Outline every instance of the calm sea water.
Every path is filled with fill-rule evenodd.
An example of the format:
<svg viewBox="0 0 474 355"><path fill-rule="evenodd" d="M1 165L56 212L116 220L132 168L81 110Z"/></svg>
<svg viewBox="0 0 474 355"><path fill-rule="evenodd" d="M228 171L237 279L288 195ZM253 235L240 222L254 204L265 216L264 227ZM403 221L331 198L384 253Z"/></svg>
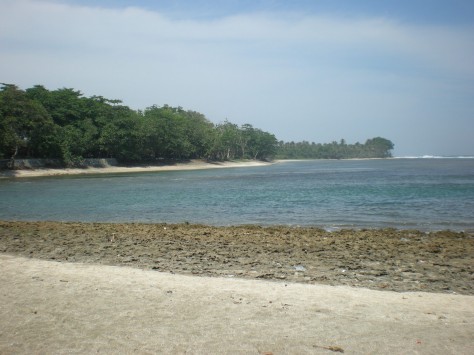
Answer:
<svg viewBox="0 0 474 355"><path fill-rule="evenodd" d="M406 229L437 230L444 229L474 231L474 159L409 159L332 161L324 160L284 162L262 167L221 169L211 170L79 176L0 180L0 219L9 220L107 221L118 222L185 222L218 225L239 225L244 224L316 226L328 229L392 227Z"/></svg>

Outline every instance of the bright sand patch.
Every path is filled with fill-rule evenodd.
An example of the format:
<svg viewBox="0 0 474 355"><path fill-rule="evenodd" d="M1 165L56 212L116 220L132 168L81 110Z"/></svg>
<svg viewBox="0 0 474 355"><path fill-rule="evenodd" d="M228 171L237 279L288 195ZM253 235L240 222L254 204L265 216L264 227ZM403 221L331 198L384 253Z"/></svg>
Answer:
<svg viewBox="0 0 474 355"><path fill-rule="evenodd" d="M95 174L127 173L146 172L172 171L210 169L261 166L272 164L267 162L250 160L248 161L207 162L199 160L190 160L192 161L167 165L147 166L133 166L129 167L121 166L111 166L96 168L91 167L82 169L78 168L54 169L12 170L6 170L0 171L0 177L34 177L47 176L70 175Z"/></svg>
<svg viewBox="0 0 474 355"><path fill-rule="evenodd" d="M349 354L470 354L474 353L474 296L425 293L402 293L354 288L239 279L186 276L122 267L74 263L62 263L2 255L0 259L0 354L114 353L167 354L295 354L315 353L328 354L344 351Z"/></svg>

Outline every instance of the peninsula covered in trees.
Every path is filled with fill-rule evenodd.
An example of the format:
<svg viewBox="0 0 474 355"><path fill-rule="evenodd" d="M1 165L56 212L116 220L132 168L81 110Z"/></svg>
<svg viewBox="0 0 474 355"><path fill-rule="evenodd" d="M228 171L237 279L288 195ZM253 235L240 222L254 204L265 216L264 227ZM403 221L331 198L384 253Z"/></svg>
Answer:
<svg viewBox="0 0 474 355"><path fill-rule="evenodd" d="M279 143L278 154L278 159L344 159L367 158L388 158L392 156L390 151L394 148L394 144L389 140L379 137L369 139L363 144L359 143L351 144L347 144L343 138L338 142L325 143L325 144L304 141L299 143L292 142L288 143L282 142Z"/></svg>
<svg viewBox="0 0 474 355"><path fill-rule="evenodd" d="M327 144L319 144L306 142L290 143L278 141L273 134L246 124L239 126L228 121L216 124L212 123L201 113L167 105L161 107L151 106L143 110L134 110L124 105L118 100L110 100L100 96L84 97L80 91L64 88L51 91L40 85L24 90L19 89L16 85L2 84L0 91L0 159L35 158L50 158L59 159L69 166L75 165L87 158L115 158L121 162L147 162L165 159L170 160L201 159L213 160L256 159L260 160L281 159L301 159L385 158L391 156L392 142L380 137L367 140L364 144L346 144L344 140Z"/></svg>

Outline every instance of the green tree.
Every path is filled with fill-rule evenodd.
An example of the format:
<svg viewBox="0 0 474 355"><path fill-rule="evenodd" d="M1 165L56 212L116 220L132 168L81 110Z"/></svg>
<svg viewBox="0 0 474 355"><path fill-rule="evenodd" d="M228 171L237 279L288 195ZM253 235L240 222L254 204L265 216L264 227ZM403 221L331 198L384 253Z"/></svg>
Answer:
<svg viewBox="0 0 474 355"><path fill-rule="evenodd" d="M52 91L48 91L41 86L36 85L32 90L27 90L28 95L34 98L43 105L50 115L55 123L60 126L64 126L75 123L86 117L87 108L83 99L81 101L82 93L71 88L65 88Z"/></svg>
<svg viewBox="0 0 474 355"><path fill-rule="evenodd" d="M160 158L169 159L182 159L189 158L192 146L186 133L186 125L185 118L180 108L174 108L166 105L162 107L153 106L146 109L144 113L144 125L143 125L145 141L145 145L149 159L156 159Z"/></svg>
<svg viewBox="0 0 474 355"><path fill-rule="evenodd" d="M101 128L99 142L100 151L102 156L116 158L122 161L140 161L144 156L144 129L142 129L143 121L143 117L137 113L127 108L117 108L114 118L110 120Z"/></svg>
<svg viewBox="0 0 474 355"><path fill-rule="evenodd" d="M354 144L347 144L345 140L341 138L340 142L335 141L323 144L310 143L306 141L296 143L294 142L287 143L283 142L279 142L277 148L276 156L281 159L338 159L361 158L386 158L391 157L391 151L394 146L392 142L384 138L378 137L372 139L368 139L364 145L358 142Z"/></svg>
<svg viewBox="0 0 474 355"><path fill-rule="evenodd" d="M251 128L253 129L246 131L249 132L248 150L249 149L250 156L252 159L267 160L272 159L275 155L277 148L278 142L276 138L273 134L263 131L260 129Z"/></svg>
<svg viewBox="0 0 474 355"><path fill-rule="evenodd" d="M53 137L54 131L54 125L49 115L42 105L36 101L30 99L25 92L14 85L3 84L0 94L0 156L11 158L14 165L14 159L18 156L28 157L40 155L51 150L49 146L55 144Z"/></svg>
<svg viewBox="0 0 474 355"><path fill-rule="evenodd" d="M237 125L225 120L224 122L217 125L216 130L215 138L211 149L212 153L212 159L221 160L230 160L235 159L240 148L239 146L240 136L240 131Z"/></svg>
<svg viewBox="0 0 474 355"><path fill-rule="evenodd" d="M184 133L189 143L189 149L188 156L191 158L209 158L209 156L215 136L215 129L214 124L209 121L203 114L193 111L181 111L180 113L184 118L184 125L185 123Z"/></svg>
<svg viewBox="0 0 474 355"><path fill-rule="evenodd" d="M384 158L392 157L390 151L394 148L394 144L389 140L381 137L377 137L372 139L368 139L365 144L367 153L368 153L369 157Z"/></svg>
<svg viewBox="0 0 474 355"><path fill-rule="evenodd" d="M66 88L50 91L39 84L23 91L14 85L3 84L0 93L0 158L11 157L14 162L15 157L60 157L69 165L75 164L85 158L100 157L114 157L123 161L133 161L163 159L181 159L202 158L220 160L228 160L246 158L256 159L289 158L337 159L350 158L383 158L390 157L394 144L387 139L380 137L369 139L363 144L349 144L343 139L324 144L305 141L299 142L278 142L273 134L254 127L250 123L239 126L226 120L222 123L215 125L206 119L204 115L194 111L185 111L181 107L151 106L143 112L134 110L122 105L120 100L110 100L101 96L84 97L80 91Z"/></svg>

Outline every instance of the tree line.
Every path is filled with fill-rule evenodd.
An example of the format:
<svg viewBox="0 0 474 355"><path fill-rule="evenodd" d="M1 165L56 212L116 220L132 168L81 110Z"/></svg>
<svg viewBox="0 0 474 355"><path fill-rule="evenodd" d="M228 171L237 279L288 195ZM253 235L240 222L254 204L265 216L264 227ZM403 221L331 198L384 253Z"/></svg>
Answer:
<svg viewBox="0 0 474 355"><path fill-rule="evenodd" d="M121 162L147 162L159 160L177 160L196 159L219 160L249 159L268 160L275 158L341 158L364 157L388 157L393 146L391 142L380 137L369 140L364 144L348 145L343 142L334 144L296 143L279 142L273 134L254 127L250 124L239 125L226 121L216 124L212 123L201 113L167 105L149 107L143 110L134 110L122 104L121 100L112 100L99 96L86 97L79 91L68 88L64 88L50 91L40 84L23 91L13 84L2 84L0 91L0 159L35 158L53 158L62 160L66 165L73 166L88 158L115 158Z"/></svg>
<svg viewBox="0 0 474 355"><path fill-rule="evenodd" d="M181 160L198 158L211 160L254 159L271 159L276 153L278 142L274 135L254 127L250 124L239 126L228 121L217 124L210 122L203 114L166 105L162 107L152 106L142 110L133 110L123 104L118 100L110 100L100 96L84 97L80 91L65 88L51 91L40 85L21 91L17 86L3 84L0 93L0 158L32 157L37 158L60 158L68 165L73 165L85 158L115 158L123 162L134 162L153 161L158 159Z"/></svg>
<svg viewBox="0 0 474 355"><path fill-rule="evenodd" d="M390 151L395 147L391 141L381 137L377 137L367 140L362 144L358 142L354 144L347 144L343 138L340 142L334 141L330 143L320 144L322 143L310 143L306 141L296 143L294 142L286 142L280 141L277 151L277 158L282 159L342 159L365 158L388 158L392 156Z"/></svg>

